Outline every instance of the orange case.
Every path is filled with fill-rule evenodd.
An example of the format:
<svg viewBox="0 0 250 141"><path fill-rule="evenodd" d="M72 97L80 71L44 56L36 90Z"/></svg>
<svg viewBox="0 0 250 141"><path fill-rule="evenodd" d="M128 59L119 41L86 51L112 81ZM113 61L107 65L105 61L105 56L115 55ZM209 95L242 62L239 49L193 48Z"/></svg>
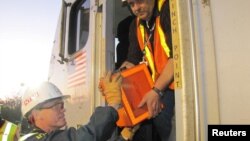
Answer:
<svg viewBox="0 0 250 141"><path fill-rule="evenodd" d="M123 107L118 110L119 118L118 122L117 120L117 125L121 127L127 126L133 126L144 120L148 118L149 115L148 110L146 105L145 105L141 108L137 107L145 94L150 90L151 90L153 86L153 82L151 78L151 76L146 65L145 64L141 64L132 68L122 71L121 74L123 78L121 90L122 92L122 99Z"/></svg>

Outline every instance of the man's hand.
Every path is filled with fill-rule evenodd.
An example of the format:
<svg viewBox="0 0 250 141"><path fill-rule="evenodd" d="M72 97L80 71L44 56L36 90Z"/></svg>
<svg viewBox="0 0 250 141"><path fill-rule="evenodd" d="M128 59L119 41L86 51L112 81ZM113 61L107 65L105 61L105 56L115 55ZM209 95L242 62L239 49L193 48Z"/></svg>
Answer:
<svg viewBox="0 0 250 141"><path fill-rule="evenodd" d="M120 73L117 73L111 76L111 72L108 72L105 76L101 78L99 84L99 88L106 100L108 104L108 105L113 106L113 107L121 104L121 93L120 89L122 80Z"/></svg>
<svg viewBox="0 0 250 141"><path fill-rule="evenodd" d="M146 94L143 98L138 106L139 108L143 106L145 104L147 104L148 109L149 113L149 119L153 117L156 117L161 111L161 104L159 95L155 92L156 91L151 90L150 91L146 93Z"/></svg>
<svg viewBox="0 0 250 141"><path fill-rule="evenodd" d="M121 130L121 135L123 138L124 139L127 141L128 140L132 140L135 133L140 127L140 124L137 125L133 127L127 127L123 128L122 132Z"/></svg>
<svg viewBox="0 0 250 141"><path fill-rule="evenodd" d="M127 61L123 62L123 63L120 68L126 67L126 69L131 68L135 66L134 64Z"/></svg>

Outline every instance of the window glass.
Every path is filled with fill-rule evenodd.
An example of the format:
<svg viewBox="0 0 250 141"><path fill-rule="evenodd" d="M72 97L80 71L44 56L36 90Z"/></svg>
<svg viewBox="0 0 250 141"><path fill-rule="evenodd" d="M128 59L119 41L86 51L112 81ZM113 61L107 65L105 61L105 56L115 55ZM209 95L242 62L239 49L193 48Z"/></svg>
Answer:
<svg viewBox="0 0 250 141"><path fill-rule="evenodd" d="M83 48L85 45L88 39L89 33L89 22L90 4L90 0L82 0L84 1L79 1L75 3L72 7L72 9L70 14L69 33L69 37L68 52L70 55Z"/></svg>

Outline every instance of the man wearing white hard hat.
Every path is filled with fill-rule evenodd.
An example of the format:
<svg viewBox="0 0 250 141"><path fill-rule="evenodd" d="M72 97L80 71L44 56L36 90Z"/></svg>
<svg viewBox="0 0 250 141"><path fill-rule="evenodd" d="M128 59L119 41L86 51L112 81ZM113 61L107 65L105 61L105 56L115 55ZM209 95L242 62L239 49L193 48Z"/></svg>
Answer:
<svg viewBox="0 0 250 141"><path fill-rule="evenodd" d="M111 73L108 73L103 79L102 90L103 88L103 94L109 106L103 107L97 107L92 115L88 124L86 125L82 125L80 128L76 129L72 127L64 130L60 130L60 128L64 127L66 124L64 113L65 111L63 99L67 98L68 96L63 95L59 89L53 84L49 82L45 82L41 84L38 88L28 88L24 94L22 98L22 113L24 117L28 119L29 123L34 126L34 130L30 133L23 136L18 141L79 141L104 141L108 140L116 127L116 122L118 119L118 115L116 110L119 106L121 102L121 97L120 90L121 78L119 74L111 78Z"/></svg>

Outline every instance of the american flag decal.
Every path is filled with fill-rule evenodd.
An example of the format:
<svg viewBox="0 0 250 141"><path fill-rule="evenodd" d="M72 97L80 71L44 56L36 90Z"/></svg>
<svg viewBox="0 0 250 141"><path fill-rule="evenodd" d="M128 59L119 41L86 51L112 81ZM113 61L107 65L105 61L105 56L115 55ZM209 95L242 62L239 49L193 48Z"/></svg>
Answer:
<svg viewBox="0 0 250 141"><path fill-rule="evenodd" d="M75 68L73 73L68 76L68 88L73 87L78 85L83 84L86 82L86 52L85 50L77 56L74 61L75 65Z"/></svg>

